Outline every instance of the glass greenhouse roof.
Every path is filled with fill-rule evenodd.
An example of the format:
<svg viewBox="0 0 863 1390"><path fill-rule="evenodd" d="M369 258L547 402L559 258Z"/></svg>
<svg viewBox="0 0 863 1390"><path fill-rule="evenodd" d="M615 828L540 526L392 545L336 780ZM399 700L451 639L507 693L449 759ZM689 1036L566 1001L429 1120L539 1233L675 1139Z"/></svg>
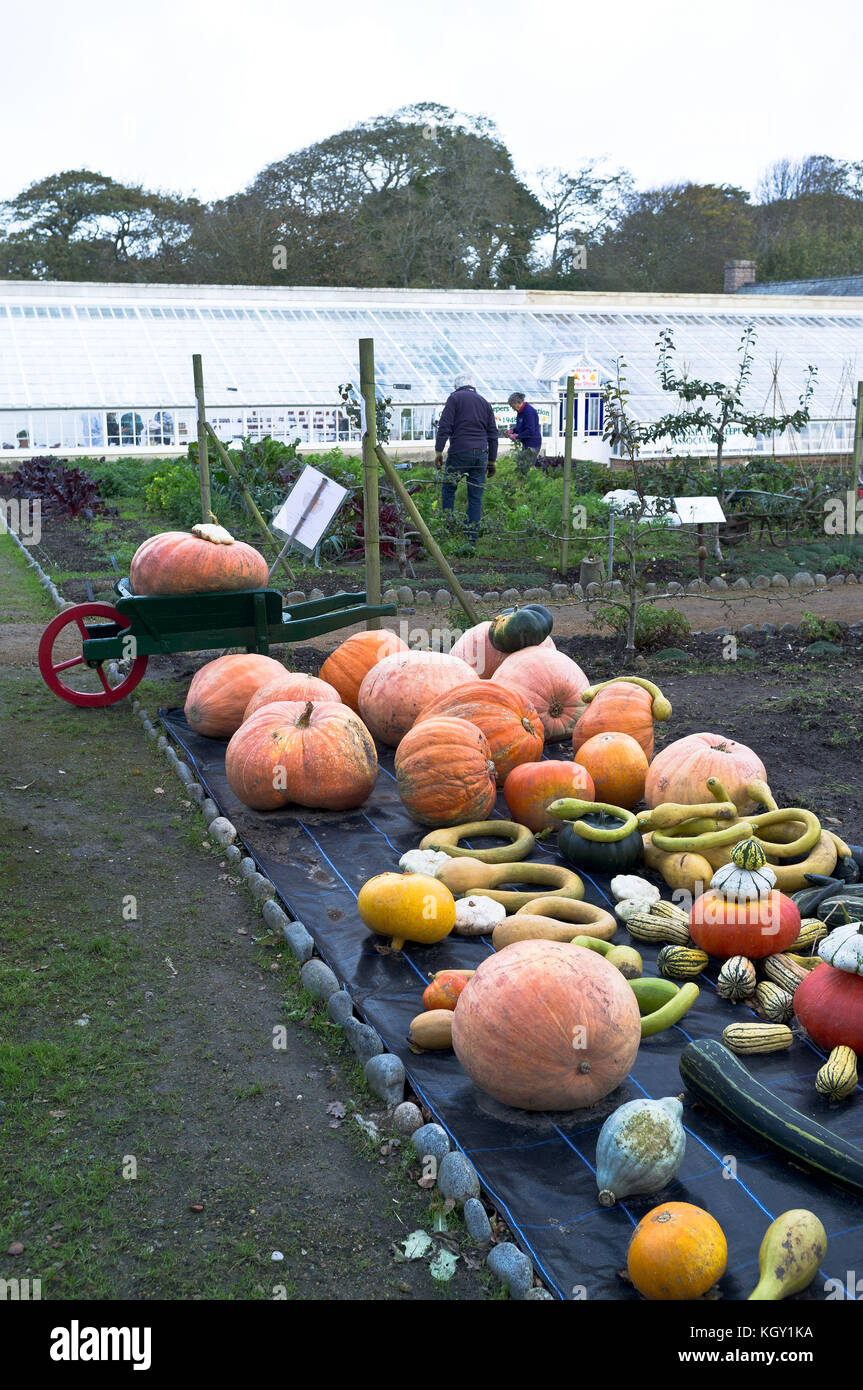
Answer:
<svg viewBox="0 0 863 1390"><path fill-rule="evenodd" d="M557 384L537 374L585 350L607 365L624 357L634 413L647 420L670 408L655 377L657 337L662 326L674 328L679 364L700 378L731 379L737 369L739 338L747 320L755 320L758 335L748 401L755 408L773 410L774 362L778 359L777 410L795 408L807 363L819 368L811 415L823 419L851 417L855 384L863 368L863 299L746 295L745 308L739 296L636 295L513 291L436 291L0 282L0 409L101 408L123 405L193 407L191 354L202 353L208 405L316 405L337 403L339 383L358 382L357 339L374 337L378 386L399 403L440 402L447 397L456 373L472 371L478 389L494 400L505 400L513 389L549 399Z"/></svg>

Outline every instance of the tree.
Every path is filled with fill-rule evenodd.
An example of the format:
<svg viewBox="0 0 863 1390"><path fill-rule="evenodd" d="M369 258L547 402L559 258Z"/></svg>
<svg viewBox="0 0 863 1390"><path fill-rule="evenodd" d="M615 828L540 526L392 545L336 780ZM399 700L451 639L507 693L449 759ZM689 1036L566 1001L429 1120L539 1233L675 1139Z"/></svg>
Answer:
<svg viewBox="0 0 863 1390"><path fill-rule="evenodd" d="M715 447L716 490L720 503L724 502L723 458L724 444L729 427L733 424L740 426L747 437L801 429L809 420L809 407L817 369L811 365L807 367L797 410L774 417L750 410L744 402L744 394L751 376L756 333L754 323L750 322L744 329L738 350L739 364L736 376L731 383L697 379L677 370L674 359L675 349L673 329L661 329L657 345L659 349L657 372L663 390L678 396L678 408L651 424L641 439L687 442L696 434L705 434ZM718 561L722 559L717 526L713 530L714 553Z"/></svg>
<svg viewBox="0 0 863 1390"><path fill-rule="evenodd" d="M615 225L623 210L625 199L633 194L632 176L624 169L610 174L599 173L597 160L589 160L574 173L558 168L540 170L538 177L540 198L546 213L545 229L550 239L550 248L547 259L537 275L551 284L559 284L581 268L577 263L576 249L596 242Z"/></svg>
<svg viewBox="0 0 863 1390"><path fill-rule="evenodd" d="M818 154L799 161L779 160L763 175L758 188L759 205L755 211L759 279L767 280L808 278L863 273L863 163L843 162Z"/></svg>
<svg viewBox="0 0 863 1390"><path fill-rule="evenodd" d="M0 244L0 269L23 278L67 280L130 280L171 278L181 267L197 204L171 195L146 191L140 186L128 186L89 170L76 170L50 176L29 186L3 207L3 223L12 230Z"/></svg>

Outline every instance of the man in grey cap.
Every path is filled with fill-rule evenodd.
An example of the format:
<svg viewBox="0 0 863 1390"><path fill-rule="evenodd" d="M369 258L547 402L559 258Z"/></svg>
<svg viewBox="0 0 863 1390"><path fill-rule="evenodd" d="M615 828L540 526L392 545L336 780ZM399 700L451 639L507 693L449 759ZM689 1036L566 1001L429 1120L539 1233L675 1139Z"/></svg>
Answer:
<svg viewBox="0 0 863 1390"><path fill-rule="evenodd" d="M459 481L464 475L467 485L467 512L466 537L474 544L478 536L482 512L483 492L487 475L493 473L498 447L498 427L490 403L478 393L469 374L463 374L455 378L453 391L447 399L438 424L435 442L435 464L443 464L443 449L449 440L449 448L443 475L441 500L443 511L452 513Z"/></svg>

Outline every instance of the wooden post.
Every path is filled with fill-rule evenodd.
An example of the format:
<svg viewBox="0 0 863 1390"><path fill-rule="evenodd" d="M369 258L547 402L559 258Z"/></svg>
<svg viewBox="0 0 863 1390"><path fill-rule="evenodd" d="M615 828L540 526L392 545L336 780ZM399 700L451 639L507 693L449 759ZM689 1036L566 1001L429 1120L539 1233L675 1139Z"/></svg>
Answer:
<svg viewBox="0 0 863 1390"><path fill-rule="evenodd" d="M470 599L462 587L445 557L430 532L416 505L404 485L382 445L378 444L376 448L376 454L387 477L399 498L415 525L427 550L438 565L451 590L458 599L472 626L479 622L479 617Z"/></svg>
<svg viewBox="0 0 863 1390"><path fill-rule="evenodd" d="M854 437L852 457L852 475L850 483L850 487L852 498L852 516L856 505L859 473L861 462L861 445L863 445L863 382L858 381L856 395L856 411Z"/></svg>
<svg viewBox="0 0 863 1390"><path fill-rule="evenodd" d="M568 566L568 545L570 530L570 491L574 422L574 378L571 374L567 379L565 413L565 435L562 512L562 535L560 545L560 579L564 579Z"/></svg>
<svg viewBox="0 0 863 1390"><path fill-rule="evenodd" d="M208 422L206 426L208 437L214 445L219 456L237 484L247 508L255 521L263 538L269 541L278 549L280 544L267 524L256 504L252 495L236 468L227 451ZM295 577L287 562L284 554L280 553L278 557L291 580L295 582Z"/></svg>
<svg viewBox="0 0 863 1390"><path fill-rule="evenodd" d="M197 422L198 456L201 496L202 517L203 523L210 523L213 519L211 504L206 415L203 378L202 359L200 354L194 354L192 359L193 367L194 386L197 408Z"/></svg>
<svg viewBox="0 0 863 1390"><path fill-rule="evenodd" d="M378 476L374 351L374 341L370 338L359 339L360 391L364 402L365 426L362 441L363 475L363 505L366 597L369 604L378 605L381 601ZM381 625L379 617L367 621L367 629L379 629Z"/></svg>

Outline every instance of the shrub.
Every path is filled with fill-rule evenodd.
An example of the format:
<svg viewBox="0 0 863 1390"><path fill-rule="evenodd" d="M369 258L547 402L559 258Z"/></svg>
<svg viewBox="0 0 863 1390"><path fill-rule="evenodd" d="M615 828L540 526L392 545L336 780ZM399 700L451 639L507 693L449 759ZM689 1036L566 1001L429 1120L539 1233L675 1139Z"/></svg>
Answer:
<svg viewBox="0 0 863 1390"><path fill-rule="evenodd" d="M837 642L841 640L841 630L838 624L833 620L822 618L810 611L805 610L798 625L799 634L802 640L807 643L824 640Z"/></svg>
<svg viewBox="0 0 863 1390"><path fill-rule="evenodd" d="M691 635L691 625L686 615L678 611L660 609L651 604L641 604L636 614L635 633L635 644L638 649L646 651L656 651L676 646L688 640ZM626 633L627 615L623 608L602 605L591 618L590 626L597 629L609 626L618 637Z"/></svg>
<svg viewBox="0 0 863 1390"><path fill-rule="evenodd" d="M3 488L17 498L38 500L45 515L57 517L83 517L91 520L97 513L106 511L97 482L78 467L69 468L52 456L38 456L21 462L15 472L4 477Z"/></svg>

